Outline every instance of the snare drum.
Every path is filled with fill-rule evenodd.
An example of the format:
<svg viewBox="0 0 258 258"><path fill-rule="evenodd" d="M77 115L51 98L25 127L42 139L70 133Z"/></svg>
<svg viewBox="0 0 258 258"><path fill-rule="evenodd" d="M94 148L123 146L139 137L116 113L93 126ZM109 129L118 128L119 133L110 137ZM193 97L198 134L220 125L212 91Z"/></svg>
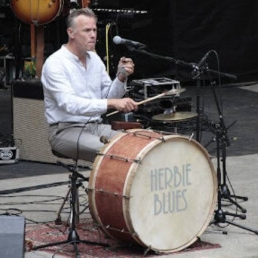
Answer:
<svg viewBox="0 0 258 258"><path fill-rule="evenodd" d="M197 240L209 224L215 208L217 195L217 184L214 169L208 153L198 142L185 136L177 135L164 135L160 133L147 130L135 129L120 134L113 138L111 142L104 146L94 162L89 184L89 201L90 209L93 219L107 235L119 241L136 243L149 249L160 252L175 252L185 248Z"/></svg>

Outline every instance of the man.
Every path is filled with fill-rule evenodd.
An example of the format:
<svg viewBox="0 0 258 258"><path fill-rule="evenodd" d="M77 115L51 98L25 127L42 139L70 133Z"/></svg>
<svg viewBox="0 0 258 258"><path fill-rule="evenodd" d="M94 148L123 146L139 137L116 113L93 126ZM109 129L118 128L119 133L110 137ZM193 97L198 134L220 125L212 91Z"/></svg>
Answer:
<svg viewBox="0 0 258 258"><path fill-rule="evenodd" d="M62 45L60 49L47 58L43 66L41 79L44 91L45 109L45 116L50 126L49 141L52 149L62 154L75 159L81 159L93 162L97 153L104 144L100 141L101 135L109 139L118 133L111 129L111 125L103 124L101 119L101 115L107 112L110 108L124 112L128 112L137 109L137 103L130 98L122 98L125 93L127 77L134 72L134 62L129 58L122 57L119 62L117 76L112 82L106 71L105 65L94 51L96 42L97 32L97 18L91 9L87 8L72 11L67 19L67 28L68 40L67 44Z"/></svg>

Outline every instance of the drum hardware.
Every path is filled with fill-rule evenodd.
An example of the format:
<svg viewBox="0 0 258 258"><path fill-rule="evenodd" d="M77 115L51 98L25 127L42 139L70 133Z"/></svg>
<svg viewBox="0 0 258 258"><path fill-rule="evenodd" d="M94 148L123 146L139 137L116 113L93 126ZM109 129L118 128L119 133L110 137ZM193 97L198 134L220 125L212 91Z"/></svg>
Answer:
<svg viewBox="0 0 258 258"><path fill-rule="evenodd" d="M158 132L155 133L157 134L152 134L156 131L150 130L135 130L131 131L129 130L125 132L128 134L132 134L133 136L145 138L152 140L150 139L156 139L164 142L165 140L163 136L157 136L158 133L159 135L161 134Z"/></svg>
<svg viewBox="0 0 258 258"><path fill-rule="evenodd" d="M173 133L169 131L159 130L152 130L155 132L159 133L164 136L167 135L178 135L175 133L173 134ZM164 140L163 139L164 143L166 140L163 136Z"/></svg>
<svg viewBox="0 0 258 258"><path fill-rule="evenodd" d="M192 141L194 134L193 132L189 137L189 141Z"/></svg>
<svg viewBox="0 0 258 258"><path fill-rule="evenodd" d="M114 192L106 191L102 189L90 188L86 188L90 191L92 191L99 192L104 194L113 195L111 196L121 197L125 199L129 199L133 197L131 196L120 194L116 192Z"/></svg>
<svg viewBox="0 0 258 258"><path fill-rule="evenodd" d="M214 87L216 83L212 82L211 87L219 117L219 124L216 124L215 131L216 131L217 167L218 196L217 199L218 200L217 209L214 215L214 221L210 223L218 225L221 223L227 223L252 232L258 235L258 230L254 230L244 226L235 223L226 219L227 215L243 219L247 218L245 214L235 214L223 211L221 202L223 198L227 199L244 213L246 213L246 209L241 206L232 198L241 199L247 202L248 198L243 196L231 195L226 182L227 175L226 168L226 147L230 145L230 142L227 133L227 129L225 125L223 116L216 93ZM211 70L208 66L207 60L211 53L215 54L218 59L217 52L213 50L209 50L203 57L198 64L191 63L187 63L183 61L177 61L177 63L182 65L187 66L192 68L192 78L197 81L196 86L196 110L197 114L196 119L196 139L199 143L200 139L200 120L202 112L200 105L200 96L201 78L205 73L214 74L218 76L219 78L223 76L224 77L236 80L238 78L233 75ZM221 174L220 162L222 162L223 170ZM220 152L222 155L222 159L220 159Z"/></svg>
<svg viewBox="0 0 258 258"><path fill-rule="evenodd" d="M109 225L107 225L106 228L107 229L118 232L124 233L130 235L131 234L135 236L137 236L137 233L136 232L132 233L128 231L124 230L126 229L121 229L115 228Z"/></svg>
<svg viewBox="0 0 258 258"><path fill-rule="evenodd" d="M219 124L211 124L215 126L216 143L217 157L217 174L218 188L217 209L214 215L214 219L211 223L219 226L220 223L227 223L243 229L247 230L256 234L258 234L258 230L255 230L236 223L227 219L226 216L230 216L237 217L241 219L246 219L246 215L244 214L231 213L223 210L222 207L222 200L223 198L228 200L234 205L242 211L242 213L246 213L248 211L237 203L236 199L241 199L247 202L248 197L233 195L232 196L230 192L226 182L227 178L228 178L226 168L226 148L230 145L230 141L227 132L230 127L236 123L234 122L228 127L225 126L224 118L221 109L216 92L215 91L214 84L211 84L211 87L216 106L219 116ZM220 165L222 161L222 172ZM222 232L225 233L225 231Z"/></svg>
<svg viewBox="0 0 258 258"><path fill-rule="evenodd" d="M200 115L202 111L200 107L200 96L201 78L203 74L207 73L217 75L219 78L224 77L235 80L238 78L234 75L220 72L210 69L207 64L207 60L211 53L215 54L218 59L217 52L214 50L209 50L205 55L198 63L199 64L186 62L182 60L178 60L172 57L158 55L158 54L151 53L147 51L144 49L138 49L134 48L130 50L136 53L143 54L153 58L165 60L175 64L175 65L180 66L188 67L188 68L192 69L191 75L193 80L196 80L196 114L197 112L196 121L196 139L199 143L200 139Z"/></svg>
<svg viewBox="0 0 258 258"><path fill-rule="evenodd" d="M223 210L222 207L222 200L223 198L228 200L238 208L244 213L246 213L246 209L245 209L236 202L233 198L237 199L241 199L247 201L248 199L249 198L235 195L231 195L227 185L226 182L227 173L226 170L226 148L227 144L224 142L222 143L222 147L220 146L220 142L221 138L225 138L224 132L221 136L220 133L220 129L216 129L218 130L216 137L217 147L217 167L218 189L218 198L217 211L216 209L214 216L214 220L210 223L220 226L219 224L222 223L227 223L243 229L247 230L256 234L258 234L258 231L242 225L240 225L226 218L227 214L229 216L237 217L241 219L246 219L246 215L244 214L231 213ZM220 164L221 160L223 165L222 164L223 169L221 174ZM222 149L222 157L220 161L220 148L223 148ZM225 231L223 231L223 234L228 233ZM223 183L222 180L222 176L223 178Z"/></svg>
<svg viewBox="0 0 258 258"><path fill-rule="evenodd" d="M231 198L232 197L241 199L246 201L249 198L240 196L236 196L231 195L226 183L227 172L226 171L226 147L230 145L229 139L227 133L227 129L225 125L222 113L214 87L214 83L212 83L211 86L217 109L219 116L220 122L216 129L217 155L217 170L218 192L218 207L215 212L213 224L226 223L231 224L258 234L258 231L237 224L233 222L226 219L226 215L228 215L244 219L247 217L243 214L234 214L222 211L222 206L221 201L223 197L227 199L234 204L244 213L246 212L246 209L242 208L238 203ZM228 78L235 80L238 78L234 75L220 72L212 70L208 67L207 58L213 53L218 58L217 52L214 50L209 50L199 62L198 64L192 63L188 63L180 60L176 60L172 58L165 58L174 62L179 65L193 68L191 74L193 79L196 80L196 114L197 112L196 121L196 139L199 143L200 139L200 118L202 113L202 109L200 107L200 96L201 78L205 73L214 74L221 78L222 76ZM220 162L220 151L222 151L223 175L224 182L222 183L221 177Z"/></svg>
<svg viewBox="0 0 258 258"><path fill-rule="evenodd" d="M139 159L132 159L121 156L115 155L111 154L113 155L109 155L104 153L98 152L97 155L102 156L109 157L111 159L121 160L122 161L134 163L133 162L140 164L141 162L141 160Z"/></svg>

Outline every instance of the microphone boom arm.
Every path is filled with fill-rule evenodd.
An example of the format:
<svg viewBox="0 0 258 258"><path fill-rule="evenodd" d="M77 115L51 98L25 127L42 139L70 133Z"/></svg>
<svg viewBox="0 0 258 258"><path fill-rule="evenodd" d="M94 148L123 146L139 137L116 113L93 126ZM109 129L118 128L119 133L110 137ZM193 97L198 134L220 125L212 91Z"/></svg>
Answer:
<svg viewBox="0 0 258 258"><path fill-rule="evenodd" d="M202 66L203 62L202 60L205 58L204 62L206 60L208 56L205 56L210 54L210 51L203 57L199 63L200 64L190 63L186 62L182 60L177 60L171 57L158 55L158 54L151 53L143 49L138 49L132 48L129 50L136 52L147 55L152 57L161 59L173 62L174 63L177 65L188 67L194 70L201 70L205 72L209 71L210 72L215 75L219 75L226 78L235 80L238 78L235 75L226 73L219 72L206 67L205 65L204 69Z"/></svg>

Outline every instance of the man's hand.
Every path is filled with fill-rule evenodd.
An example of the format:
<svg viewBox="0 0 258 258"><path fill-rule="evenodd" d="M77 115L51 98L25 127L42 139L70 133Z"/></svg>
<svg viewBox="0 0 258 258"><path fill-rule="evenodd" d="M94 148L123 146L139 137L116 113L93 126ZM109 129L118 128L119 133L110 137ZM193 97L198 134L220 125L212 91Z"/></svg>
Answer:
<svg viewBox="0 0 258 258"><path fill-rule="evenodd" d="M113 108L119 111L126 112L124 113L129 112L133 110L136 111L138 108L137 102L130 98L124 98L120 99L108 99L108 108Z"/></svg>
<svg viewBox="0 0 258 258"><path fill-rule="evenodd" d="M121 57L118 65L118 69L117 76L120 81L124 82L127 78L130 75L134 73L134 66L135 66L131 58Z"/></svg>

